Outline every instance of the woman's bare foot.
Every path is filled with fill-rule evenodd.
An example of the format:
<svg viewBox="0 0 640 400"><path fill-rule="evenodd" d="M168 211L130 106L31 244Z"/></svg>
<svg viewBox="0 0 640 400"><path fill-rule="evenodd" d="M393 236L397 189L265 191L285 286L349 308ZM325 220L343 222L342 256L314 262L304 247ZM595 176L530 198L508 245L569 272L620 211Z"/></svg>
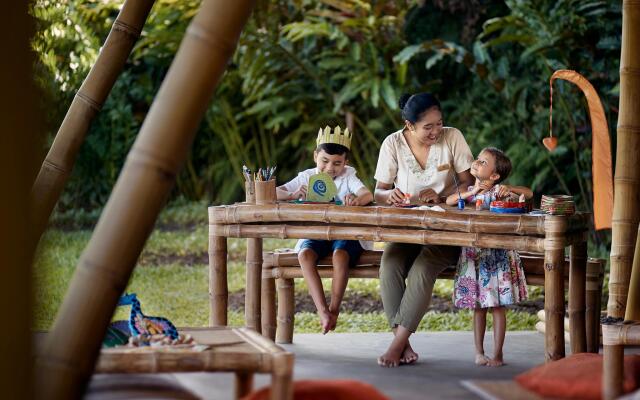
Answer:
<svg viewBox="0 0 640 400"><path fill-rule="evenodd" d="M402 353L399 363L402 365L403 364L410 364L414 363L418 360L419 356L412 348L409 342L408 341Z"/></svg>
<svg viewBox="0 0 640 400"><path fill-rule="evenodd" d="M329 332L332 323L334 323L333 316L328 310L320 310L319 309L318 314L320 318L320 323L323 335Z"/></svg>
<svg viewBox="0 0 640 400"><path fill-rule="evenodd" d="M477 353L475 357L475 364L477 365L484 366L488 365L491 360L491 359L481 353Z"/></svg>
<svg viewBox="0 0 640 400"><path fill-rule="evenodd" d="M378 365L383 367L392 368L396 367L400 365L400 359L403 351L390 347L384 354L379 357L377 361Z"/></svg>

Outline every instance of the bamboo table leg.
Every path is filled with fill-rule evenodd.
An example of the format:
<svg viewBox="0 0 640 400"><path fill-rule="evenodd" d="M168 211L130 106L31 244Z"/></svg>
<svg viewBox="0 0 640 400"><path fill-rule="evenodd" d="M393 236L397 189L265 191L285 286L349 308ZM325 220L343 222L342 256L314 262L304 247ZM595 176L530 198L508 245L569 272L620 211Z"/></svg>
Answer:
<svg viewBox="0 0 640 400"><path fill-rule="evenodd" d="M210 308L210 326L227 326L227 321L228 288L227 283L227 237L209 235L209 286Z"/></svg>
<svg viewBox="0 0 640 400"><path fill-rule="evenodd" d="M235 398L239 399L247 395L252 391L253 385L253 373L244 371L240 372L236 372L235 385Z"/></svg>
<svg viewBox="0 0 640 400"><path fill-rule="evenodd" d="M246 268L245 306L245 326L258 332L261 333L261 292L262 270L262 253L263 243L262 238L248 238L247 243Z"/></svg>
<svg viewBox="0 0 640 400"><path fill-rule="evenodd" d="M566 218L557 216L545 216L545 258L544 262L545 274L545 297L544 301L546 333L545 334L545 357L546 361L550 361L559 359L565 357L564 338L564 276L563 272L564 264L564 234L566 230Z"/></svg>
<svg viewBox="0 0 640 400"><path fill-rule="evenodd" d="M275 296L276 298L275 289L275 278L270 277L262 279L261 294L261 315L262 335L274 341L275 341L276 329L276 309Z"/></svg>
<svg viewBox="0 0 640 400"><path fill-rule="evenodd" d="M293 400L293 385L292 380L294 357L292 353L281 353L273 356L272 373L271 400Z"/></svg>
<svg viewBox="0 0 640 400"><path fill-rule="evenodd" d="M569 311L570 328L571 350L572 354L580 353L586 351L586 279L587 245L585 241L581 243L572 245L570 249L569 297L568 311Z"/></svg>
<svg viewBox="0 0 640 400"><path fill-rule="evenodd" d="M623 393L623 380L624 358L624 345L609 345L604 342L603 351L603 387L602 398L606 400L611 400L620 397Z"/></svg>

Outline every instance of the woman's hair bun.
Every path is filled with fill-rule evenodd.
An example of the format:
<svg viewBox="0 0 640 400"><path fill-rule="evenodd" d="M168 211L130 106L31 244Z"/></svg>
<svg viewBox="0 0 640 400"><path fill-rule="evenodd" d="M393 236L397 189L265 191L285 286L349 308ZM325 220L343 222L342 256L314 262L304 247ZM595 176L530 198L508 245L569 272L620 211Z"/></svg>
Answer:
<svg viewBox="0 0 640 400"><path fill-rule="evenodd" d="M403 110L406 104L411 97L413 95L405 93L400 96L398 103L400 110Z"/></svg>

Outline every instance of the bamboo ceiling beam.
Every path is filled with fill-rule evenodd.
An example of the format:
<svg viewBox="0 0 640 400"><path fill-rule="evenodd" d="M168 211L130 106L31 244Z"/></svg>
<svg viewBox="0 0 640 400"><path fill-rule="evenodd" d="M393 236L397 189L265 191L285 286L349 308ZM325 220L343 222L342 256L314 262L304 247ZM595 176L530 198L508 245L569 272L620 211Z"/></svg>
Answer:
<svg viewBox="0 0 640 400"><path fill-rule="evenodd" d="M113 87L125 64L133 47L140 35L155 0L126 0L116 19L95 63L92 67L73 100L51 146L32 187L31 215L34 231L39 239L45 229L48 221L72 170L78 153L93 120L100 110Z"/></svg>
<svg viewBox="0 0 640 400"><path fill-rule="evenodd" d="M609 298L607 308L608 316L621 318L625 316L625 310L628 298L630 277L637 232L640 219L640 170L639 166L640 132L640 0L624 0L623 6L622 43L621 47L619 112L617 130L617 143L614 194L614 205L612 225L612 238L610 260ZM640 276L636 276L635 283Z"/></svg>
<svg viewBox="0 0 640 400"><path fill-rule="evenodd" d="M119 298L126 286L144 245L153 228L157 216L167 200L179 169L183 165L200 121L235 49L241 32L253 8L253 0L203 0L198 13L190 24L172 64L129 154L122 171L95 229L91 239L81 257L68 290L43 349L43 355L36 360L38 375L37 394L39 398L58 399L79 398L93 370L103 337Z"/></svg>

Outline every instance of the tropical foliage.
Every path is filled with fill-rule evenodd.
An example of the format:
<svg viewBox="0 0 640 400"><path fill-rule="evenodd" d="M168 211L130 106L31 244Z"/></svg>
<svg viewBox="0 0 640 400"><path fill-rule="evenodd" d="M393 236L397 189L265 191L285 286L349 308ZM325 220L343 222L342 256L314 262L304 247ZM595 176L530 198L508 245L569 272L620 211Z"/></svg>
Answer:
<svg viewBox="0 0 640 400"><path fill-rule="evenodd" d="M241 38L240 45L202 123L186 167L178 179L175 196L221 203L241 198L241 165L279 164L279 181L310 165L315 133L321 125L336 123L347 124L356 132L352 162L368 184L372 185L379 144L386 135L402 126L396 102L402 92L432 91L443 101L446 124L461 128L475 153L488 144L504 148L516 165L511 182L532 186L537 193L569 192L577 196L581 210L591 210L591 140L588 116L581 95L567 83L556 83L554 133L560 137L560 147L551 155L539 144L548 132L549 77L555 69L574 69L586 76L600 93L615 141L621 20L620 2L564 0L446 1L272 0L260 2ZM60 207L97 207L104 203L189 22L198 9L199 1L158 0L124 71L89 134ZM40 57L38 81L46 88L52 138L73 95L88 72L118 12L121 0L37 0L33 11L40 24L34 47Z"/></svg>

